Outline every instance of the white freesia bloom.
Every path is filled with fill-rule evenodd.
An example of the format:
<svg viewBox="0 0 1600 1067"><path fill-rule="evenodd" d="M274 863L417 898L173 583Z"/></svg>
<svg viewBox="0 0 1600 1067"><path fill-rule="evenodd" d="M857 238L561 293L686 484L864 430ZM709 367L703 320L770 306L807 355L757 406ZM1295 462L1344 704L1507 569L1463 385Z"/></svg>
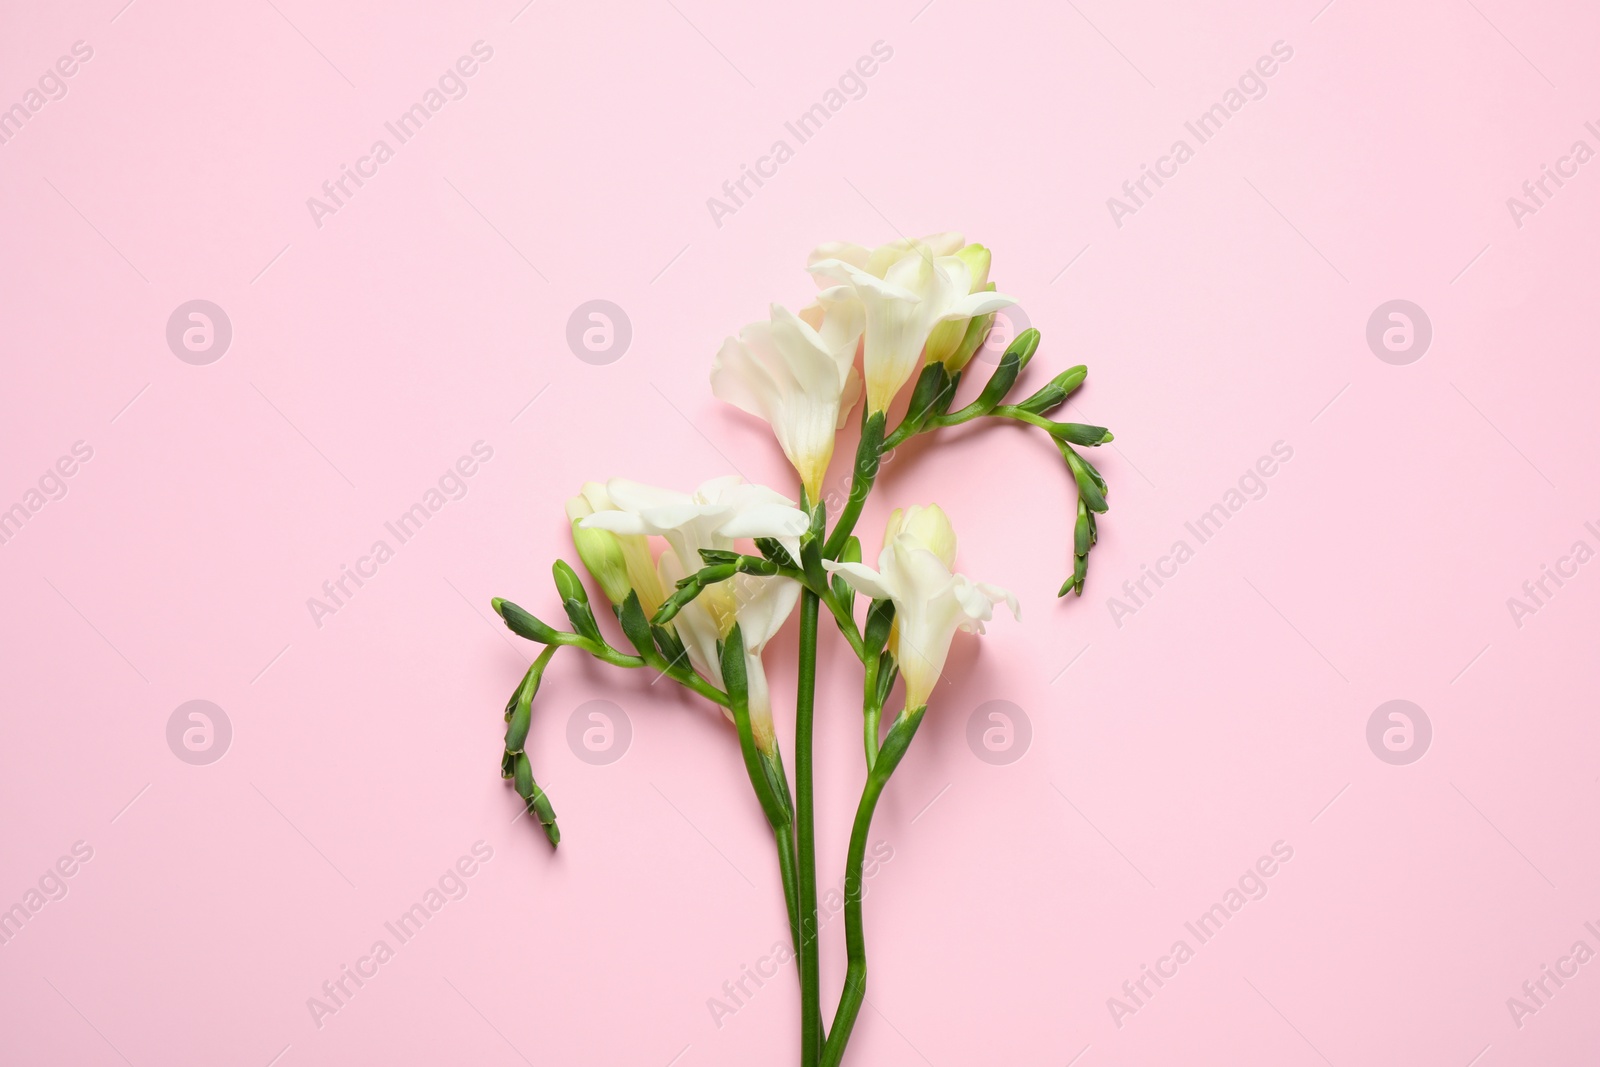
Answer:
<svg viewBox="0 0 1600 1067"><path fill-rule="evenodd" d="M706 482L692 495L620 479L610 480L605 488L616 510L596 511L579 522L582 529L604 529L620 535L659 535L668 543L657 564L662 584L670 589L677 581L704 566L700 549L732 550L738 538L773 537L798 557L798 539L808 526L807 516L778 492L731 476ZM760 654L791 613L799 597L800 586L789 578L741 576L710 586L676 615L676 628L695 669L712 684L723 685L718 645L738 622L744 642L752 724L758 743L768 752L774 743L770 698Z"/></svg>
<svg viewBox="0 0 1600 1067"><path fill-rule="evenodd" d="M964 258L954 255L936 256L928 246L914 242L887 266L882 277L845 259L824 259L812 263L809 268L817 276L837 282L860 302L864 316L863 360L869 413L885 411L898 391L922 366L924 350L935 327L945 320L967 320L1016 303L1014 299L992 291L974 292L972 269Z"/></svg>
<svg viewBox="0 0 1600 1067"><path fill-rule="evenodd" d="M828 570L842 574L855 589L875 599L892 599L896 610L892 647L906 684L906 709L925 706L943 669L955 632L961 630L982 634L996 604L1004 601L1019 619L1021 615L1014 595L989 583L974 583L963 575L952 572L957 539L947 517L937 505L894 511L886 528L884 545L875 571L859 563L823 562Z"/></svg>
<svg viewBox="0 0 1600 1067"><path fill-rule="evenodd" d="M808 499L814 503L821 498L821 486L834 449L835 435L860 393L859 379L853 367L859 324L847 339L851 309L842 309L831 326L833 344L799 316L774 303L769 321L750 324L735 338L726 339L714 363L711 376L712 392L719 398L770 423L782 449L801 477Z"/></svg>
<svg viewBox="0 0 1600 1067"><path fill-rule="evenodd" d="M605 484L615 510L597 511L580 522L584 528L606 529L619 534L662 535L686 567L695 572L704 566L699 549L730 550L736 538L776 537L797 558L799 539L808 527L808 517L787 498L765 486L744 483L738 476L728 476L704 482L693 494L661 489L617 477Z"/></svg>
<svg viewBox="0 0 1600 1067"><path fill-rule="evenodd" d="M573 540L581 560L614 604L622 604L630 591L636 592L646 617L653 614L666 597L645 536L636 534L617 534L608 530L582 527L581 521L596 512L616 510L604 485L594 482L586 482L580 494L567 500L566 512L571 523Z"/></svg>
<svg viewBox="0 0 1600 1067"><path fill-rule="evenodd" d="M952 374L963 369L986 337L992 320L992 312L987 315L969 319L948 319L938 324L932 332L925 348L926 363L942 362ZM988 280L993 255L988 249L978 244L969 244L953 253L967 265L971 293L993 291L996 285Z"/></svg>

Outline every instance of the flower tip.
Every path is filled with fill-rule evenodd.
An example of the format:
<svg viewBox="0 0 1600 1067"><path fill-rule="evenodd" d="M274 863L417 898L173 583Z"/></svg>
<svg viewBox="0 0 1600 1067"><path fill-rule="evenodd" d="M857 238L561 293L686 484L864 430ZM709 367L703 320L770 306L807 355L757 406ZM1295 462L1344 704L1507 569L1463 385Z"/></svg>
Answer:
<svg viewBox="0 0 1600 1067"><path fill-rule="evenodd" d="M491 604L493 609L500 617L504 618L504 613L503 606L505 602L503 598L496 597L491 599Z"/></svg>

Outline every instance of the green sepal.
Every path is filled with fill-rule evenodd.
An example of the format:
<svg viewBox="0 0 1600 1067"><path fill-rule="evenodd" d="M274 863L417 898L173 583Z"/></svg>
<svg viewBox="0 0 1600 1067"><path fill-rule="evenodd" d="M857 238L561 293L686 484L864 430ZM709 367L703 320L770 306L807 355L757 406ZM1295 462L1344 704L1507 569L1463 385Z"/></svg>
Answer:
<svg viewBox="0 0 1600 1067"><path fill-rule="evenodd" d="M581 580L574 570L565 561L558 559L552 565L552 573L559 595L563 601L574 600L585 605L589 604L587 592Z"/></svg>
<svg viewBox="0 0 1600 1067"><path fill-rule="evenodd" d="M513 778L516 753L504 752L502 758L502 778L509 780Z"/></svg>
<svg viewBox="0 0 1600 1067"><path fill-rule="evenodd" d="M793 801L780 753L775 747L773 753L761 753L760 758L766 779L777 798L785 814L785 823L792 822Z"/></svg>
<svg viewBox="0 0 1600 1067"><path fill-rule="evenodd" d="M948 387L940 395L939 401L933 413L934 416L942 416L948 412L955 398L963 372L958 370L950 374Z"/></svg>
<svg viewBox="0 0 1600 1067"><path fill-rule="evenodd" d="M665 660L665 667L669 675L677 676L690 670L684 645L670 626L652 624L650 628L656 644Z"/></svg>
<svg viewBox="0 0 1600 1067"><path fill-rule="evenodd" d="M865 655L876 655L883 651L891 632L895 611L893 601L886 599L873 601L868 609L863 632L863 649Z"/></svg>
<svg viewBox="0 0 1600 1067"><path fill-rule="evenodd" d="M532 615L518 605L502 598L494 598L491 602L493 608L512 632L527 639L546 644L560 643L563 635Z"/></svg>
<svg viewBox="0 0 1600 1067"><path fill-rule="evenodd" d="M803 543L801 547L801 567L808 585L813 588L821 588L828 585L829 577L822 565L822 550L824 546L820 540L812 539Z"/></svg>
<svg viewBox="0 0 1600 1067"><path fill-rule="evenodd" d="M741 557L741 553L735 551L710 549L700 549L699 553L702 558L705 567L733 564L736 564Z"/></svg>
<svg viewBox="0 0 1600 1067"><path fill-rule="evenodd" d="M881 745L872 772L875 777L886 779L890 776L904 755L920 725L926 710L925 706L906 710L895 719Z"/></svg>
<svg viewBox="0 0 1600 1067"><path fill-rule="evenodd" d="M949 400L943 398L947 390L953 398L950 375L943 362L933 362L924 366L914 386L904 418L904 423L896 432L896 436L902 438L922 426L929 417L941 413L941 399L944 408L948 408Z"/></svg>
<svg viewBox="0 0 1600 1067"><path fill-rule="evenodd" d="M880 654L877 678L877 690L874 696L876 705L880 708L886 703L898 674L898 667L891 653L885 651Z"/></svg>
<svg viewBox="0 0 1600 1067"><path fill-rule="evenodd" d="M618 610L619 623L625 635L641 657L648 659L654 656L656 648L651 626L644 614L636 591L630 591L628 596Z"/></svg>
<svg viewBox="0 0 1600 1067"><path fill-rule="evenodd" d="M775 790L767 761L755 746L748 704L748 685L741 627L736 623L719 646L724 687L729 699L729 710L735 722L746 770L770 825L776 828L787 826L791 820L779 793Z"/></svg>
<svg viewBox="0 0 1600 1067"><path fill-rule="evenodd" d="M563 607L576 633L602 646L605 642L592 611L587 601L573 598L563 600Z"/></svg>

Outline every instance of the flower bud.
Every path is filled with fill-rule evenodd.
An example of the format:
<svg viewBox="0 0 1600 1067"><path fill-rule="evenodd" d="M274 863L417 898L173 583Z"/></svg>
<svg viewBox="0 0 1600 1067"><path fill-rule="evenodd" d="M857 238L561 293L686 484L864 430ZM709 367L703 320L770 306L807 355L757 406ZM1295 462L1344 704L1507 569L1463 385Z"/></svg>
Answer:
<svg viewBox="0 0 1600 1067"><path fill-rule="evenodd" d="M619 605L625 601L632 587L629 578L627 562L619 536L607 530L581 528L579 522L595 510L586 496L580 495L567 500L566 513L571 523L572 540L582 563L599 584L609 600Z"/></svg>
<svg viewBox="0 0 1600 1067"><path fill-rule="evenodd" d="M587 592L575 571L565 561L557 559L552 566L553 579L563 602L574 602L586 606L588 602Z"/></svg>
<svg viewBox="0 0 1600 1067"><path fill-rule="evenodd" d="M899 539L906 539L931 552L943 562L946 568L953 568L957 545L956 535L946 514L936 503L925 506L913 505L906 509L896 509L889 518L885 528L884 543L888 545Z"/></svg>
<svg viewBox="0 0 1600 1067"><path fill-rule="evenodd" d="M951 374L963 369L980 344L993 318L992 314L983 316L948 320L938 323L930 335L925 350L925 363L943 362ZM995 287L988 279L992 256L990 250L979 244L968 244L953 254L966 265L969 281L968 293L992 291Z"/></svg>

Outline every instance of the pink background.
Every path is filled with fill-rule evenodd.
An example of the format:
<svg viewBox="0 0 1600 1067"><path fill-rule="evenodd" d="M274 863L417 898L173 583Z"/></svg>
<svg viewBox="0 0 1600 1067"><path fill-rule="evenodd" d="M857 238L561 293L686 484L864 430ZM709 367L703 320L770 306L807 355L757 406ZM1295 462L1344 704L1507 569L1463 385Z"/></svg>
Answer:
<svg viewBox="0 0 1600 1067"><path fill-rule="evenodd" d="M1070 562L1071 484L1041 436L993 425L896 455L863 525L870 555L888 507L937 498L961 532L961 569L1018 591L1024 616L965 642L873 831L894 853L869 884L870 985L850 1063L1574 1065L1596 1059L1600 963L1589 963L1519 1028L1505 1002L1600 924L1594 659L1600 565L1585 566L1519 627L1506 602L1599 523L1594 322L1600 162L1589 163L1519 228L1505 202L1600 124L1599 17L1584 5L1473 0L1366 3L815 4L780 12L714 0L421 4L108 0L8 6L0 39L0 106L10 107L80 39L94 54L0 151L6 387L0 391L0 508L19 502L78 440L94 454L0 551L5 609L0 907L19 902L78 840L94 855L0 952L6 1064L792 1063L799 1028L792 966L718 1026L707 1002L787 936L771 844L723 719L672 688L561 655L540 694L530 746L566 837L554 855L498 777L502 708L529 652L488 614L494 594L555 617L547 564L569 550L561 503L585 479L620 475L687 488L730 469L788 489L791 475L763 427L710 397L709 360L726 333L813 288L800 268L812 244L958 228L995 249L995 275L1045 337L1029 382L1081 361L1092 375L1071 411L1118 434L1097 456L1113 490L1083 600L1054 600ZM818 733L820 884L837 888L860 778L858 677L841 642L826 633ZM1279 40L1294 50L1266 87L1120 228L1105 204ZM493 50L466 87L319 228L305 205L480 39ZM493 858L320 1029L306 1005L480 839ZM1106 1005L1279 840L1294 858L1120 1028ZM306 605L480 439L494 457L320 628ZM705 205L880 40L894 53L812 140L719 227ZM1106 603L1281 440L1294 458L1121 626ZM232 320L232 347L207 367L180 362L164 340L168 315L192 298L216 302ZM1390 366L1364 340L1372 310L1396 298L1425 308L1435 336L1420 362ZM1391 698L1422 706L1434 735L1421 761L1392 767L1367 747L1367 719ZM234 732L224 759L194 767L168 750L167 719L192 698L219 704ZM567 348L567 317L592 298L625 308L634 337L619 361L592 366ZM609 766L581 762L565 742L572 710L599 698L625 709L632 746ZM1015 703L1033 727L1022 759L995 767L969 750L968 717L991 699ZM843 921L824 929L824 995L831 1009L843 972ZM791 754L792 651L772 656L781 733Z"/></svg>

